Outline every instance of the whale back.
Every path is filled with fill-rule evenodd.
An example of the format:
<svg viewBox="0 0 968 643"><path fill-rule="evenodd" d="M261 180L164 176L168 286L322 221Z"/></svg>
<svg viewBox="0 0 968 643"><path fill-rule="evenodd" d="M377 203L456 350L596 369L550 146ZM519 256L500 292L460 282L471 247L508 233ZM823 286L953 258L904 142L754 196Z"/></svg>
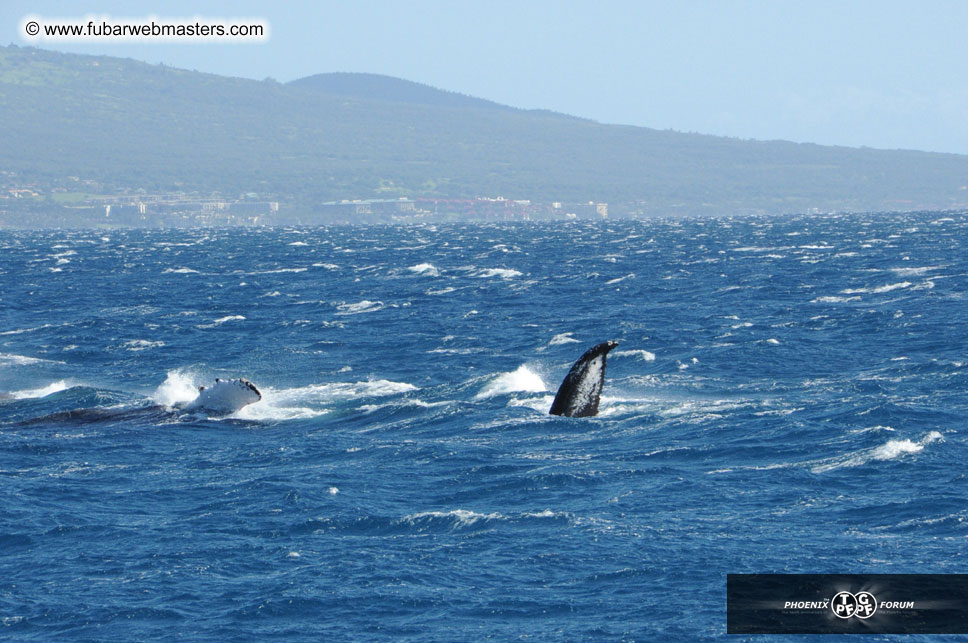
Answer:
<svg viewBox="0 0 968 643"><path fill-rule="evenodd" d="M605 374L607 353L619 344L614 341L607 341L594 346L584 353L573 365L560 386L549 414L570 417L591 417L597 415Z"/></svg>
<svg viewBox="0 0 968 643"><path fill-rule="evenodd" d="M212 413L223 414L230 414L248 405L261 400L261 394L253 384L244 378L224 380L216 378L214 386L201 388L198 397L185 407L186 411L204 410Z"/></svg>

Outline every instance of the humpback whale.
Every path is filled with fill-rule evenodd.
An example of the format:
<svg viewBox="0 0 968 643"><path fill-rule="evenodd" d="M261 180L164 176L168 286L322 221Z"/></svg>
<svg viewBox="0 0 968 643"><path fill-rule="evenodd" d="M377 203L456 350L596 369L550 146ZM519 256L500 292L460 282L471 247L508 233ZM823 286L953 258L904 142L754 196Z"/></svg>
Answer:
<svg viewBox="0 0 968 643"><path fill-rule="evenodd" d="M597 415L605 374L607 353L619 344L615 341L606 341L595 346L586 351L573 365L560 386L550 410L550 414L571 417L589 417Z"/></svg>
<svg viewBox="0 0 968 643"><path fill-rule="evenodd" d="M161 418L171 414L173 410L178 413L190 413L201 412L213 416L229 415L248 405L261 400L261 393L253 384L244 378L223 380L216 377L215 385L208 387L200 386L198 396L191 401L170 406L158 404L133 408L84 408L57 412L44 416L23 421L18 424L26 426L62 421L81 422L85 423L115 421L156 415Z"/></svg>

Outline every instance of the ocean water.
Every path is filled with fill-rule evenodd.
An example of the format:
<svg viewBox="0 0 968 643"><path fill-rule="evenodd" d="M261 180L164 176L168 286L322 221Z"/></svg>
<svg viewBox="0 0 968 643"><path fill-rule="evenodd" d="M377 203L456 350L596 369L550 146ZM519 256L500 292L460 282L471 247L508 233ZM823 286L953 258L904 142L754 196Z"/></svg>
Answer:
<svg viewBox="0 0 968 643"><path fill-rule="evenodd" d="M286 640L724 639L726 573L967 573L968 213L918 213L627 222L336 228L0 232L0 389L10 397L0 403L0 638L15 640ZM601 414L584 420L546 414L567 368L586 348L609 338L621 343L609 356ZM171 409L216 377L248 377L263 391L263 400L225 419Z"/></svg>

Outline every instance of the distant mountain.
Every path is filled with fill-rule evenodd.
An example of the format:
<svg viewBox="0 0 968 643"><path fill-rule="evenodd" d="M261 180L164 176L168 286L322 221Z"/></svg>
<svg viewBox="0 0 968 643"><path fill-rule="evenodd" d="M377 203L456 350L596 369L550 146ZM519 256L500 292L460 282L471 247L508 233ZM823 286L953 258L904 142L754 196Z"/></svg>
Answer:
<svg viewBox="0 0 968 643"><path fill-rule="evenodd" d="M288 85L308 91L316 91L332 96L340 96L357 99L404 103L436 107L459 108L478 108L549 115L576 120L591 121L581 118L543 109L526 110L455 92L443 90L424 84L380 74L344 72L319 73L318 74L290 81Z"/></svg>
<svg viewBox="0 0 968 643"><path fill-rule="evenodd" d="M504 110L512 110L513 108L490 101L453 92L441 90L427 85L384 75L365 73L334 72L317 74L292 81L288 85L301 89L360 99L397 102L431 106L461 108L467 107Z"/></svg>
<svg viewBox="0 0 968 643"><path fill-rule="evenodd" d="M72 176L99 182L103 189L181 190L232 195L254 192L309 211L318 203L332 199L413 196L463 197L496 196L543 201L607 201L613 214L634 209L656 214L697 213L789 212L817 209L884 210L965 207L968 202L968 156L834 147L774 141L762 142L597 123L550 113L520 110L402 80L362 74L324 74L284 84L218 76L111 57L74 55L13 46L0 48L0 171L21 181L56 182Z"/></svg>

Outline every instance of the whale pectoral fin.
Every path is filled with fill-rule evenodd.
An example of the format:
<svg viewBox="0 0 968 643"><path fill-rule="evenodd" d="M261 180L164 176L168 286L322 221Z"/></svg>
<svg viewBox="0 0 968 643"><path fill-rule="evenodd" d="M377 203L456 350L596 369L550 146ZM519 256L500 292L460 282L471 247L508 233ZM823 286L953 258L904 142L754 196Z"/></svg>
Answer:
<svg viewBox="0 0 968 643"><path fill-rule="evenodd" d="M184 410L189 412L200 411L221 415L227 415L233 413L250 404L260 401L262 397L261 392L250 382L243 378L226 380L216 377L215 384L207 388L201 385L197 398L185 406Z"/></svg>
<svg viewBox="0 0 968 643"><path fill-rule="evenodd" d="M584 353L573 365L560 386L549 413L555 415L570 417L591 417L597 415L601 393L604 383L607 353L619 344L614 341L607 341L593 347Z"/></svg>

